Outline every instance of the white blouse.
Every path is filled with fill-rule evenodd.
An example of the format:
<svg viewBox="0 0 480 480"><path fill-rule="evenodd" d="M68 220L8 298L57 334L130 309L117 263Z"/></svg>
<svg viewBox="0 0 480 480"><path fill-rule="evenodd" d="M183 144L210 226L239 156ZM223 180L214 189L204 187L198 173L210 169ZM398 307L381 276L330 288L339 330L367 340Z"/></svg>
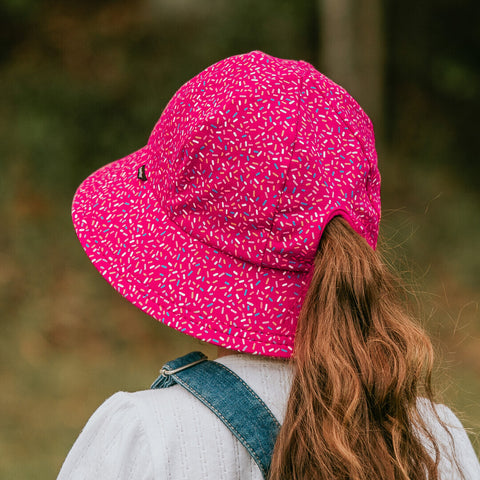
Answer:
<svg viewBox="0 0 480 480"><path fill-rule="evenodd" d="M58 480L150 480L154 479L197 480L263 480L258 467L245 449L222 422L204 405L191 394L178 385L163 389L149 390L132 393L118 392L104 402L91 417L69 453L58 476ZM283 419L293 374L292 367L285 362L267 358L247 355L230 355L217 360L235 372L261 397L279 421ZM466 480L480 480L480 465L466 433L458 419L446 406L438 405L438 412L443 421L450 427L458 463L463 469ZM443 454L440 464L441 480L455 480L461 478L451 458L451 448L448 434L442 429L433 415L424 408L424 417L438 441Z"/></svg>

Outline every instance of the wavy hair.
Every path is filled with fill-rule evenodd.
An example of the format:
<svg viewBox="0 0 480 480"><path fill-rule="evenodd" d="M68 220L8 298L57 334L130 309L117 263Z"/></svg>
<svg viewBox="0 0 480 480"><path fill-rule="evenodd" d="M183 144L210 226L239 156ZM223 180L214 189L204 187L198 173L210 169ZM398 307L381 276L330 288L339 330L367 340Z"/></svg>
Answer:
<svg viewBox="0 0 480 480"><path fill-rule="evenodd" d="M426 426L419 411L418 399L420 394L433 409L431 377L433 365L433 350L429 338L412 320L404 307L404 292L395 276L391 274L375 251L340 217L335 217L325 229L315 261L313 275L298 322L293 359L296 369L284 422L277 439L268 480L373 480L437 480L440 451L435 439ZM424 443L431 446L430 455Z"/></svg>

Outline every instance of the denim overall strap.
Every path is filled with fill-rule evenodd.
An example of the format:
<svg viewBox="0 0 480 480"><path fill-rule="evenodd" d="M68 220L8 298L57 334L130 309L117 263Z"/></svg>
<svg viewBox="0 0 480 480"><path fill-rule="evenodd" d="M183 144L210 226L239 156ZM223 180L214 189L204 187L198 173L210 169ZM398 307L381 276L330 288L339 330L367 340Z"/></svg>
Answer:
<svg viewBox="0 0 480 480"><path fill-rule="evenodd" d="M209 408L230 430L245 447L257 464L265 479L267 476L277 435L280 428L280 424L266 405L257 395L239 376L222 364L212 361L208 361L206 356L199 352L193 352L166 364L160 371L160 375L150 388L164 388L177 383L190 392Z"/></svg>

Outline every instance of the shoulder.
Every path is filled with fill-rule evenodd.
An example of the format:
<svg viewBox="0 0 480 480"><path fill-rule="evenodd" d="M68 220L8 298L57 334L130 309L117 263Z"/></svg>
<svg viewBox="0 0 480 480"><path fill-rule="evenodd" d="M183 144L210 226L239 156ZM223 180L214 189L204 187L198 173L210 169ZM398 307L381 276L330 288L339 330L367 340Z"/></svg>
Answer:
<svg viewBox="0 0 480 480"><path fill-rule="evenodd" d="M104 402L92 416L88 423L97 421L112 423L120 426L124 430L126 425L135 426L135 430L143 432L148 442L154 445L172 444L172 437L178 437L180 432L193 421L202 423L211 419L211 412L191 394L179 385L174 385L169 388L139 391L130 393L126 392L118 392Z"/></svg>
<svg viewBox="0 0 480 480"><path fill-rule="evenodd" d="M420 398L417 403L418 409L427 429L436 441L440 451L440 471L443 479L454 479L461 478L458 472L459 467L462 471L466 479L480 479L480 465L477 457L466 431L461 422L451 409L445 405L441 404L431 404L426 399ZM432 444L423 434L422 440L432 455L434 455Z"/></svg>
<svg viewBox="0 0 480 480"><path fill-rule="evenodd" d="M440 443L445 444L453 442L460 442L466 439L470 443L465 430L461 422L449 407L443 404L432 404L427 400L421 397L417 402L418 410L429 431Z"/></svg>
<svg viewBox="0 0 480 480"><path fill-rule="evenodd" d="M209 444L209 439L206 433L211 432L211 426L205 424L216 424L209 411L203 412L204 406L181 387L176 385L166 389L138 391L133 393L117 392L101 404L89 419L66 458L59 475L59 480L74 479L116 479L131 478L146 479L161 478L169 471L174 478L176 474L189 471L189 465L184 465L188 456L185 452L191 438L195 442L199 439ZM194 478L194 476L185 474L183 478Z"/></svg>
<svg viewBox="0 0 480 480"><path fill-rule="evenodd" d="M137 478L142 479L153 478L153 465L151 461L151 454L145 428L136 408L129 399L129 395L122 392L119 392L108 399L94 412L83 429L66 458L59 475L58 479L92 479L96 478L111 479Z"/></svg>

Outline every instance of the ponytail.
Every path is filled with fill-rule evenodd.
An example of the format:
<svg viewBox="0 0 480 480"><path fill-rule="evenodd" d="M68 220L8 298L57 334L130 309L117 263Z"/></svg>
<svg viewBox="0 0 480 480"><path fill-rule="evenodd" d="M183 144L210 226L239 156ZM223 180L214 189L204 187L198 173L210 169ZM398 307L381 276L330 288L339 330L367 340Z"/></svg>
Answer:
<svg viewBox="0 0 480 480"><path fill-rule="evenodd" d="M325 229L315 261L313 276L300 316L296 332L294 356L296 371L284 421L275 446L269 480L370 480L374 479L397 480L438 480L438 445L427 429L417 409L417 401L420 393L432 404L431 374L433 365L433 351L428 337L409 317L403 307L400 286L365 240L355 232L343 218L335 217ZM433 448L433 459L419 439L419 431Z"/></svg>

